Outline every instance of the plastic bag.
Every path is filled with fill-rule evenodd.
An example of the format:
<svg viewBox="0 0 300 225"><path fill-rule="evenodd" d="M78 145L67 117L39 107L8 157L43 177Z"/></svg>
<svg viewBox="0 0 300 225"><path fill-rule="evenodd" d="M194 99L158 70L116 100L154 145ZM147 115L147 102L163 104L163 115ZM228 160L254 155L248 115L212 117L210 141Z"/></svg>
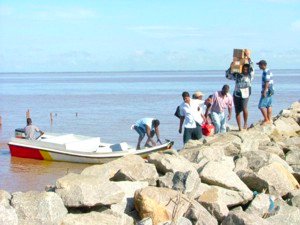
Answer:
<svg viewBox="0 0 300 225"><path fill-rule="evenodd" d="M205 123L202 125L202 134L206 136L209 136L214 134L215 128L213 124Z"/></svg>

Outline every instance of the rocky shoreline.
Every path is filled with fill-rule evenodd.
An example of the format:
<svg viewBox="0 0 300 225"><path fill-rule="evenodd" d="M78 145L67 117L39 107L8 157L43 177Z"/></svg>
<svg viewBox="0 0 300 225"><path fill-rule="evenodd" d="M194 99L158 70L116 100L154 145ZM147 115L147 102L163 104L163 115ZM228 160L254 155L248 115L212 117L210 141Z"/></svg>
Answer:
<svg viewBox="0 0 300 225"><path fill-rule="evenodd" d="M272 125L262 126L257 124L247 131L238 132L232 131L227 133L212 136L200 141L190 141L180 152L172 151L150 154L146 161L138 156L132 155L101 165L94 165L86 168L79 174L70 173L56 181L55 185L46 187L44 192L33 191L9 193L0 189L0 225L79 225L83 224L128 225L134 224L145 225L215 225L219 224L226 225L295 225L300 223L300 103L295 101L289 109L282 110L280 114L274 118Z"/></svg>

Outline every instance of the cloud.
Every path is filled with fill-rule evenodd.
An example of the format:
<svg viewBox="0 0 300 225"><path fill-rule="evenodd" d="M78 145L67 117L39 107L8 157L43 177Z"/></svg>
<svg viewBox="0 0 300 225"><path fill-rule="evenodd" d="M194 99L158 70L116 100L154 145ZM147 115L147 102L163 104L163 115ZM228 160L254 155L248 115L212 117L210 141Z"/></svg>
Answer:
<svg viewBox="0 0 300 225"><path fill-rule="evenodd" d="M296 20L298 21L293 22L291 25L292 30L295 31L300 31L300 20Z"/></svg>

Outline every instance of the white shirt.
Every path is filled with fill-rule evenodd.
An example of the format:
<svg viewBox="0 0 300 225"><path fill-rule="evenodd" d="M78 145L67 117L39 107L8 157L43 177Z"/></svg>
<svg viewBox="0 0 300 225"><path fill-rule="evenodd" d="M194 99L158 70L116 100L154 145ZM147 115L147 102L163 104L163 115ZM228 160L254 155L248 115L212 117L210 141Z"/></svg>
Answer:
<svg viewBox="0 0 300 225"><path fill-rule="evenodd" d="M40 130L37 126L33 125L29 125L25 127L25 137L26 139L35 140L35 132L40 132Z"/></svg>
<svg viewBox="0 0 300 225"><path fill-rule="evenodd" d="M180 115L185 117L184 122L184 124L183 124L185 128L196 128L196 122L201 125L203 121L201 114L203 114L203 108L204 100L192 99L190 101L190 104L188 104L184 102L180 105Z"/></svg>

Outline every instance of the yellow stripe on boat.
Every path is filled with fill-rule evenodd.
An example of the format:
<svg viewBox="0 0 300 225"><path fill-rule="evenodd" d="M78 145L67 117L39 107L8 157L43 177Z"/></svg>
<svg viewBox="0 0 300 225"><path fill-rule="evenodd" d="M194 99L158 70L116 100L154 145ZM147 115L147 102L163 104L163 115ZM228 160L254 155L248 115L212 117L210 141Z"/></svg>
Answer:
<svg viewBox="0 0 300 225"><path fill-rule="evenodd" d="M53 160L49 152L47 151L40 150L41 155L43 156L44 160L49 160L49 161Z"/></svg>

